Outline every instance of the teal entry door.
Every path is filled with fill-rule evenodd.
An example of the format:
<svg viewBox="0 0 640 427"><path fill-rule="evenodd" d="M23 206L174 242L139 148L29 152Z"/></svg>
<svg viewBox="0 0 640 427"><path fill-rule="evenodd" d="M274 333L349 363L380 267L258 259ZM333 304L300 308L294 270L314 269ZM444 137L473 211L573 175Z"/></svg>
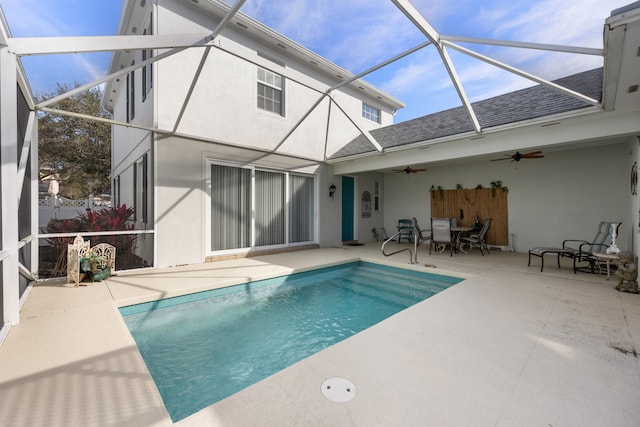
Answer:
<svg viewBox="0 0 640 427"><path fill-rule="evenodd" d="M342 179L342 241L347 241L354 240L354 197L355 193L354 186L354 178L352 177L343 176Z"/></svg>

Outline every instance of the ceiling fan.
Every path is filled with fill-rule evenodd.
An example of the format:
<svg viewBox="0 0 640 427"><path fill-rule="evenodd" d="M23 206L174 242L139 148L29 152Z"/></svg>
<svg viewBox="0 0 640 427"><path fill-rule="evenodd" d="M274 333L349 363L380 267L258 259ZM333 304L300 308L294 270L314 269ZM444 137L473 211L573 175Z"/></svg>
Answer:
<svg viewBox="0 0 640 427"><path fill-rule="evenodd" d="M515 154L511 155L505 154L506 158L494 159L490 160L492 161L509 160L518 162L522 159L530 159L543 158L542 151L534 151L526 153L520 153L518 150Z"/></svg>
<svg viewBox="0 0 640 427"><path fill-rule="evenodd" d="M406 167L406 168L399 170L392 169L392 171L397 172L405 172L406 174L422 172L426 171L428 169L421 169L413 168L409 166Z"/></svg>

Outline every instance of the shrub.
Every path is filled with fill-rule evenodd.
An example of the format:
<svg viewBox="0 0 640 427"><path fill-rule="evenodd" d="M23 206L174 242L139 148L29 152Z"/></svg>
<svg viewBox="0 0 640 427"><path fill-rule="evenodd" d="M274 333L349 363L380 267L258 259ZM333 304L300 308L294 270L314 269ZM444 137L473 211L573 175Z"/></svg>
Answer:
<svg viewBox="0 0 640 427"><path fill-rule="evenodd" d="M88 211L72 219L52 219L41 232L49 234L64 233L97 232L106 231L130 231L135 229L135 225L131 219L134 212L133 208L129 208L124 205L96 211ZM116 266L126 267L135 262L136 235L108 235L91 237L92 245L100 243L108 243L116 248ZM67 246L73 242L74 237L53 237L46 240L56 250L56 261L51 273L55 277L66 275L67 255Z"/></svg>

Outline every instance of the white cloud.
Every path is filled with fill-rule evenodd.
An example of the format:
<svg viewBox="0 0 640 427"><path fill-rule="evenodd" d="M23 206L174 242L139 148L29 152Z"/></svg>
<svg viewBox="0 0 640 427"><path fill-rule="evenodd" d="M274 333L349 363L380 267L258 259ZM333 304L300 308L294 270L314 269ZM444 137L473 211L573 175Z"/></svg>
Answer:
<svg viewBox="0 0 640 427"><path fill-rule="evenodd" d="M55 2L36 0L4 0L2 3L2 8L6 16L13 36L27 36L31 37L48 36L59 36L71 33L71 28L62 20L57 18L60 12L56 6Z"/></svg>
<svg viewBox="0 0 640 427"><path fill-rule="evenodd" d="M302 44L313 42L322 36L327 26L327 21L333 10L331 0L319 0L315 2L302 1L288 2L257 0L248 0L242 8L242 12L266 24L292 39Z"/></svg>
<svg viewBox="0 0 640 427"><path fill-rule="evenodd" d="M470 36L585 47L602 47L602 37L604 22L610 11L624 4L626 0L607 1L595 0L554 0L502 3L498 1L489 3L484 3L475 17L471 18L467 25L474 33ZM602 57L580 54L554 53L538 50L473 45L468 47L497 60L548 80L552 80L582 71L602 66ZM465 81L478 85L479 89L475 88L474 93L484 93L481 98L531 85L530 81L505 72L484 63L477 63L473 65L465 65L459 70ZM483 73L493 73L504 76L494 82L495 90L489 87L490 76L478 77ZM464 25L460 29L464 31Z"/></svg>
<svg viewBox="0 0 640 427"><path fill-rule="evenodd" d="M602 32L605 18L609 15L611 10L626 4L627 0L612 1L592 0L547 0L533 3L528 10L523 11L512 19L503 23L496 28L498 33L511 33L530 41L538 41L543 43L564 44L593 47L602 47Z"/></svg>
<svg viewBox="0 0 640 427"><path fill-rule="evenodd" d="M121 0L110 0L109 5L101 4L85 4L81 7L70 8L70 1L24 0L2 0L1 4L14 37L49 37L111 32L111 28L117 28L115 17L120 15L118 4ZM78 54L35 56L22 58L33 92L40 93L55 90L57 83L72 85L76 82L85 83L96 80L106 75L109 53L96 53L92 54ZM92 22L87 17L94 19L105 19L108 24L103 26L104 22ZM110 20L101 13L106 8L110 14Z"/></svg>
<svg viewBox="0 0 640 427"><path fill-rule="evenodd" d="M328 53L330 57L349 69L360 71L378 64L391 58L417 45L423 41L401 17L396 15L387 17L379 16L371 16L365 21L360 21L354 24L361 30L354 32L350 32L341 37L334 37L335 42Z"/></svg>
<svg viewBox="0 0 640 427"><path fill-rule="evenodd" d="M94 59L87 58L82 55L74 55L74 63L85 72L82 73L87 75L90 81L98 80L100 78L105 76L107 71L103 65L99 65Z"/></svg>
<svg viewBox="0 0 640 427"><path fill-rule="evenodd" d="M243 11L335 63L356 73L388 59L421 42L424 38L390 2L382 2L374 4L369 0L355 0L347 2L339 0L331 0L284 2L256 0L250 0Z"/></svg>
<svg viewBox="0 0 640 427"><path fill-rule="evenodd" d="M356 74L426 41L425 37L390 1L356 0L247 0L241 11ZM435 29L443 34L525 41L576 46L601 47L604 21L613 9L627 4L629 0L498 0L453 0L410 0ZM73 9L66 0L0 0L15 36L51 36L80 34L83 23L95 26L103 19L99 8L116 11L123 0L109 0L105 2L84 2L83 10L87 9L94 14L78 15L80 7ZM435 93L451 92L451 82L435 49L431 46L375 73L376 84L401 99L411 99L416 92L424 99L429 90ZM496 59L547 79L552 79L602 65L600 58L583 55L551 54L541 51L472 45L471 48ZM458 53L454 57L454 64L471 98L478 99L522 87L520 78ZM82 74L87 82L104 74L103 65L93 57L76 55L65 59L71 69L66 75L70 77ZM50 64L53 69L58 58L52 58ZM38 72L47 73L46 67Z"/></svg>
<svg viewBox="0 0 640 427"><path fill-rule="evenodd" d="M412 63L405 67L398 70L388 82L383 85L383 89L391 93L406 93L416 88L429 78L430 71L433 69L433 66L428 64L420 64Z"/></svg>

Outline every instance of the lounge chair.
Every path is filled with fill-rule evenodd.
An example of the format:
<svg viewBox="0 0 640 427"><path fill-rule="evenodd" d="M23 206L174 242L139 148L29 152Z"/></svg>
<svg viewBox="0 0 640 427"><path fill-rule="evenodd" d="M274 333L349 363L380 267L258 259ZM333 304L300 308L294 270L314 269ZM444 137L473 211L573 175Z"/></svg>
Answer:
<svg viewBox="0 0 640 427"><path fill-rule="evenodd" d="M599 224L597 233L592 241L568 239L563 241L562 247L536 247L529 250L529 267L531 260L531 255L536 256L541 258L541 271L543 271L544 265L544 255L549 254L553 254L557 256L558 267L560 268L560 258L565 257L572 258L574 273L578 271L588 271L594 273L596 272L597 259L592 255L595 253L605 253L612 241L612 235L614 228L617 234L620 222L603 222ZM588 262L587 266L578 266L582 262Z"/></svg>
<svg viewBox="0 0 640 427"><path fill-rule="evenodd" d="M569 253L563 252L558 256L569 257L573 258L573 264L574 274L578 271L584 271L592 273L596 273L596 269L598 261L594 254L599 254L606 253L607 248L612 244L614 231L617 236L620 222L608 222L604 221L599 224L597 233L593 240L589 241L569 239L563 241L562 249L571 251ZM580 266L578 263L583 263L586 262L589 264Z"/></svg>
<svg viewBox="0 0 640 427"><path fill-rule="evenodd" d="M485 219L482 227L479 233L475 234L471 234L467 237L463 237L459 240L463 243L461 244L468 243L469 245L469 251L473 245L478 245L480 249L482 255L484 256L483 245L489 255L489 249L486 242L486 235L488 230L489 230L492 218Z"/></svg>
<svg viewBox="0 0 640 427"><path fill-rule="evenodd" d="M532 265L531 264L531 256L533 255L541 258L541 273L544 268L544 256L547 254L553 254L557 256L557 260L558 268L560 268L560 256L566 256L570 257L573 253L573 249L565 249L557 247L536 247L529 250L528 266Z"/></svg>
<svg viewBox="0 0 640 427"><path fill-rule="evenodd" d="M451 231L451 222L450 218L431 218L431 239L429 253L430 255L435 244L437 250L437 245L449 245L451 249L450 257L451 255L452 257L455 244L453 238Z"/></svg>

